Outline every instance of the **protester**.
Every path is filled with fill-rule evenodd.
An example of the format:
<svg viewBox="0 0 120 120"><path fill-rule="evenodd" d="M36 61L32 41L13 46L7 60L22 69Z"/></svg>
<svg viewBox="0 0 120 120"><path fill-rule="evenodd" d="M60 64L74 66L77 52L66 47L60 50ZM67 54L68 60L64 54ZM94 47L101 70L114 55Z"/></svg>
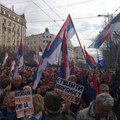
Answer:
<svg viewBox="0 0 120 120"><path fill-rule="evenodd" d="M20 75L16 75L13 80L11 86L11 91L20 90L24 89L23 88L22 77Z"/></svg>
<svg viewBox="0 0 120 120"><path fill-rule="evenodd" d="M100 84L99 89L99 94L104 92L109 93L109 86L106 84Z"/></svg>
<svg viewBox="0 0 120 120"><path fill-rule="evenodd" d="M63 114L61 110L62 106L62 100L60 96L55 92L47 92L44 101L45 99L45 109L47 114L46 119L47 120L74 120L74 118L70 115L64 112Z"/></svg>
<svg viewBox="0 0 120 120"><path fill-rule="evenodd" d="M7 102L7 98L9 91L10 93L11 88L10 83L10 79L4 79L2 82L2 87L1 85L2 88L0 92L0 107L2 110L5 106L6 108Z"/></svg>
<svg viewBox="0 0 120 120"><path fill-rule="evenodd" d="M115 115L112 110L112 108L114 104L114 99L107 93L100 93L102 94L98 94L96 97L96 99L88 108L82 109L84 110L79 111L79 113L77 117L77 120L117 120L116 116Z"/></svg>
<svg viewBox="0 0 120 120"><path fill-rule="evenodd" d="M17 119L16 115L15 106L15 93L13 92L9 92L7 99L7 105L5 109L3 110L2 111L2 116L1 114L2 118L0 120L21 120L20 118L18 119Z"/></svg>
<svg viewBox="0 0 120 120"><path fill-rule="evenodd" d="M44 100L42 96L38 94L35 94L35 96L34 94L32 98L33 102L34 114L28 119L30 120L44 120L45 119L44 110Z"/></svg>
<svg viewBox="0 0 120 120"><path fill-rule="evenodd" d="M43 81L39 86L39 91L41 96L44 97L47 91L47 87L45 83L45 81Z"/></svg>

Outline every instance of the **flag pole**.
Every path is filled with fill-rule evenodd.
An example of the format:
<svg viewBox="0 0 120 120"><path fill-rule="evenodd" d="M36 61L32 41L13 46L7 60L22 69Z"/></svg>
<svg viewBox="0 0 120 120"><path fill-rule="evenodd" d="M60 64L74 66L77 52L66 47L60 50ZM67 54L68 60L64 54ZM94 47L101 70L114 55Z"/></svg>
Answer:
<svg viewBox="0 0 120 120"><path fill-rule="evenodd" d="M75 28L74 26L75 33L80 46L85 60L86 62L86 57L83 49L79 38ZM87 63L86 64L87 66Z"/></svg>

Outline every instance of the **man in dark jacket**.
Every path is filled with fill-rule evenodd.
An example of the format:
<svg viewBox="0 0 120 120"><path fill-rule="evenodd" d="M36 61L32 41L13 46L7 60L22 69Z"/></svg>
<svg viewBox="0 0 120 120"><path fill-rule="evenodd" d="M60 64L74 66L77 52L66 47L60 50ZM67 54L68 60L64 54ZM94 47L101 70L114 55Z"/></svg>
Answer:
<svg viewBox="0 0 120 120"><path fill-rule="evenodd" d="M45 96L45 105L47 116L46 115L46 120L74 120L74 118L70 115L66 113L61 111L62 103L61 105L62 101L62 100L60 96L55 92L47 92Z"/></svg>
<svg viewBox="0 0 120 120"><path fill-rule="evenodd" d="M0 120L20 120L22 119L18 119L16 115L15 106L15 96L14 92L9 92L7 100L7 107L1 111L1 115Z"/></svg>

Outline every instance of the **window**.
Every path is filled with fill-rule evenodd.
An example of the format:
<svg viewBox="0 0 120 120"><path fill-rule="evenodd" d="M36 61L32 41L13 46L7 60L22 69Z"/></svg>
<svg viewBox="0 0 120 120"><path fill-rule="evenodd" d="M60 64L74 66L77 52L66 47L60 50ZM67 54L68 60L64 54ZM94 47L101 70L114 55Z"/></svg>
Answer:
<svg viewBox="0 0 120 120"><path fill-rule="evenodd" d="M48 36L45 37L48 38Z"/></svg>
<svg viewBox="0 0 120 120"><path fill-rule="evenodd" d="M36 44L36 41L34 41L34 44Z"/></svg>
<svg viewBox="0 0 120 120"><path fill-rule="evenodd" d="M52 36L49 37L52 38Z"/></svg>
<svg viewBox="0 0 120 120"><path fill-rule="evenodd" d="M45 36L42 37L45 38Z"/></svg>
<svg viewBox="0 0 120 120"><path fill-rule="evenodd" d="M6 23L6 19L3 19L3 22Z"/></svg>
<svg viewBox="0 0 120 120"><path fill-rule="evenodd" d="M43 43L45 43L45 40L43 40Z"/></svg>
<svg viewBox="0 0 120 120"><path fill-rule="evenodd" d="M7 12L3 11L4 14Z"/></svg>
<svg viewBox="0 0 120 120"><path fill-rule="evenodd" d="M48 43L48 41L45 42Z"/></svg>
<svg viewBox="0 0 120 120"><path fill-rule="evenodd" d="M15 16L13 16L14 21L15 20Z"/></svg>
<svg viewBox="0 0 120 120"><path fill-rule="evenodd" d="M32 42L31 43L32 45Z"/></svg>
<svg viewBox="0 0 120 120"><path fill-rule="evenodd" d="M11 22L9 20L8 26L11 26Z"/></svg>

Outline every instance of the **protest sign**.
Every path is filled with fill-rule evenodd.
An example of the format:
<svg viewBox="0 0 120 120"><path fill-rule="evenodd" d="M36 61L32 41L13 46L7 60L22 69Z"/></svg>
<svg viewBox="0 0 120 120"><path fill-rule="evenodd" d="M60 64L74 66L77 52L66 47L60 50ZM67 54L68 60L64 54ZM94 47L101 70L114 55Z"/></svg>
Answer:
<svg viewBox="0 0 120 120"><path fill-rule="evenodd" d="M33 110L32 97L32 91L28 91L22 90L20 91L15 91L15 100L16 110L17 118L20 118L25 116L26 114L26 116L29 115L33 114Z"/></svg>
<svg viewBox="0 0 120 120"><path fill-rule="evenodd" d="M56 91L60 94L62 98L66 98L70 100L72 102L76 104L79 104L80 99L84 89L84 86L79 85L70 81L65 80L61 78L60 78L56 81L55 90Z"/></svg>

